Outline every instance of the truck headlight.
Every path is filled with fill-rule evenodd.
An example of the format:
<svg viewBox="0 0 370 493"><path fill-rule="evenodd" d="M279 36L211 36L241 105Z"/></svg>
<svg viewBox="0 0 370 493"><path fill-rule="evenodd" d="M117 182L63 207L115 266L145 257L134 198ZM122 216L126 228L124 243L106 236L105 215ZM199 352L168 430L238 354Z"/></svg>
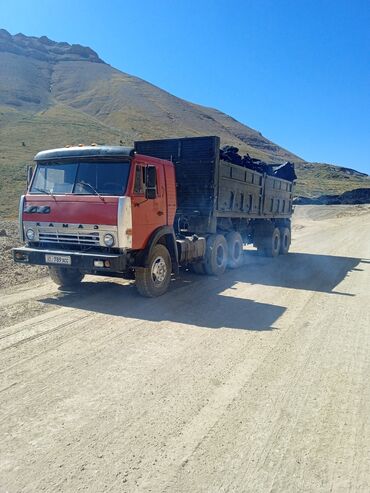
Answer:
<svg viewBox="0 0 370 493"><path fill-rule="evenodd" d="M109 234L105 234L103 240L106 246L109 247L113 246L115 240L114 239L113 235Z"/></svg>
<svg viewBox="0 0 370 493"><path fill-rule="evenodd" d="M26 234L27 239L31 241L33 241L35 238L35 232L34 230L30 228L31 229L27 229Z"/></svg>

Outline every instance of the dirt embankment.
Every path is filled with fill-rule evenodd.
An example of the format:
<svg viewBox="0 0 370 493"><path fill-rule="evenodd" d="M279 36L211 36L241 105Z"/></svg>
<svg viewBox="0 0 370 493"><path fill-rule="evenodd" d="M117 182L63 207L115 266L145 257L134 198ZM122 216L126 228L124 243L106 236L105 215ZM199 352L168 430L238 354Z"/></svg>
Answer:
<svg viewBox="0 0 370 493"><path fill-rule="evenodd" d="M14 247L22 245L19 239L18 225L17 221L3 220L0 224L0 288L9 287L42 277L47 275L47 268L29 265L17 264L13 261L11 249Z"/></svg>

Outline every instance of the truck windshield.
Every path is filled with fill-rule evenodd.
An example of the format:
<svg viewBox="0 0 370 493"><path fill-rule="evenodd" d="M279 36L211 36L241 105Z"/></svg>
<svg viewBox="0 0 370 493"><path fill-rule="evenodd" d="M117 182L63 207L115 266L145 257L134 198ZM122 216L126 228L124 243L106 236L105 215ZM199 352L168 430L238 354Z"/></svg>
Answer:
<svg viewBox="0 0 370 493"><path fill-rule="evenodd" d="M130 163L128 162L106 162L54 163L37 164L35 174L30 191L30 193L60 194L109 195L123 195L126 189L130 167Z"/></svg>

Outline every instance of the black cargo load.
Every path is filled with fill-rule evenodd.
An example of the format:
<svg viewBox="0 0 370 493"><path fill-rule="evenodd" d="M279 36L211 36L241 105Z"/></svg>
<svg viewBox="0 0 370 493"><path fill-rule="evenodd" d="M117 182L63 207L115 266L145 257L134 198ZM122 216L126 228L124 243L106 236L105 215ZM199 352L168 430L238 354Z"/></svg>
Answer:
<svg viewBox="0 0 370 493"><path fill-rule="evenodd" d="M290 218L292 211L292 206L294 179L294 166L290 163L281 167L280 173L284 172L284 177L275 175L271 166L271 172L266 172L267 165L263 163L263 173L251 167L224 160L225 149L220 159L220 138L216 136L152 140L135 142L135 151L140 154L168 160L174 163L176 176L177 212L174 229L181 230L185 229L197 234L215 233L219 229L228 228L233 220L245 219ZM286 179L286 172L293 176L293 180ZM188 224L183 229L180 224Z"/></svg>

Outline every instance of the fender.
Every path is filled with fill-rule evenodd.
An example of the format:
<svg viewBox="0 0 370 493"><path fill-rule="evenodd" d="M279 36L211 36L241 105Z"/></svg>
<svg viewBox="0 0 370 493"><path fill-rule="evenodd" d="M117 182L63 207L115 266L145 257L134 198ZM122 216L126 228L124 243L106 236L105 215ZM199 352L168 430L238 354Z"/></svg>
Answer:
<svg viewBox="0 0 370 493"><path fill-rule="evenodd" d="M136 265L143 267L148 267L148 259L154 246L160 242L161 238L165 237L165 245L170 253L172 264L173 273L178 274L179 265L178 260L178 252L177 248L176 239L173 227L167 226L163 226L158 228L154 231L150 237L144 250L141 251L136 257Z"/></svg>

